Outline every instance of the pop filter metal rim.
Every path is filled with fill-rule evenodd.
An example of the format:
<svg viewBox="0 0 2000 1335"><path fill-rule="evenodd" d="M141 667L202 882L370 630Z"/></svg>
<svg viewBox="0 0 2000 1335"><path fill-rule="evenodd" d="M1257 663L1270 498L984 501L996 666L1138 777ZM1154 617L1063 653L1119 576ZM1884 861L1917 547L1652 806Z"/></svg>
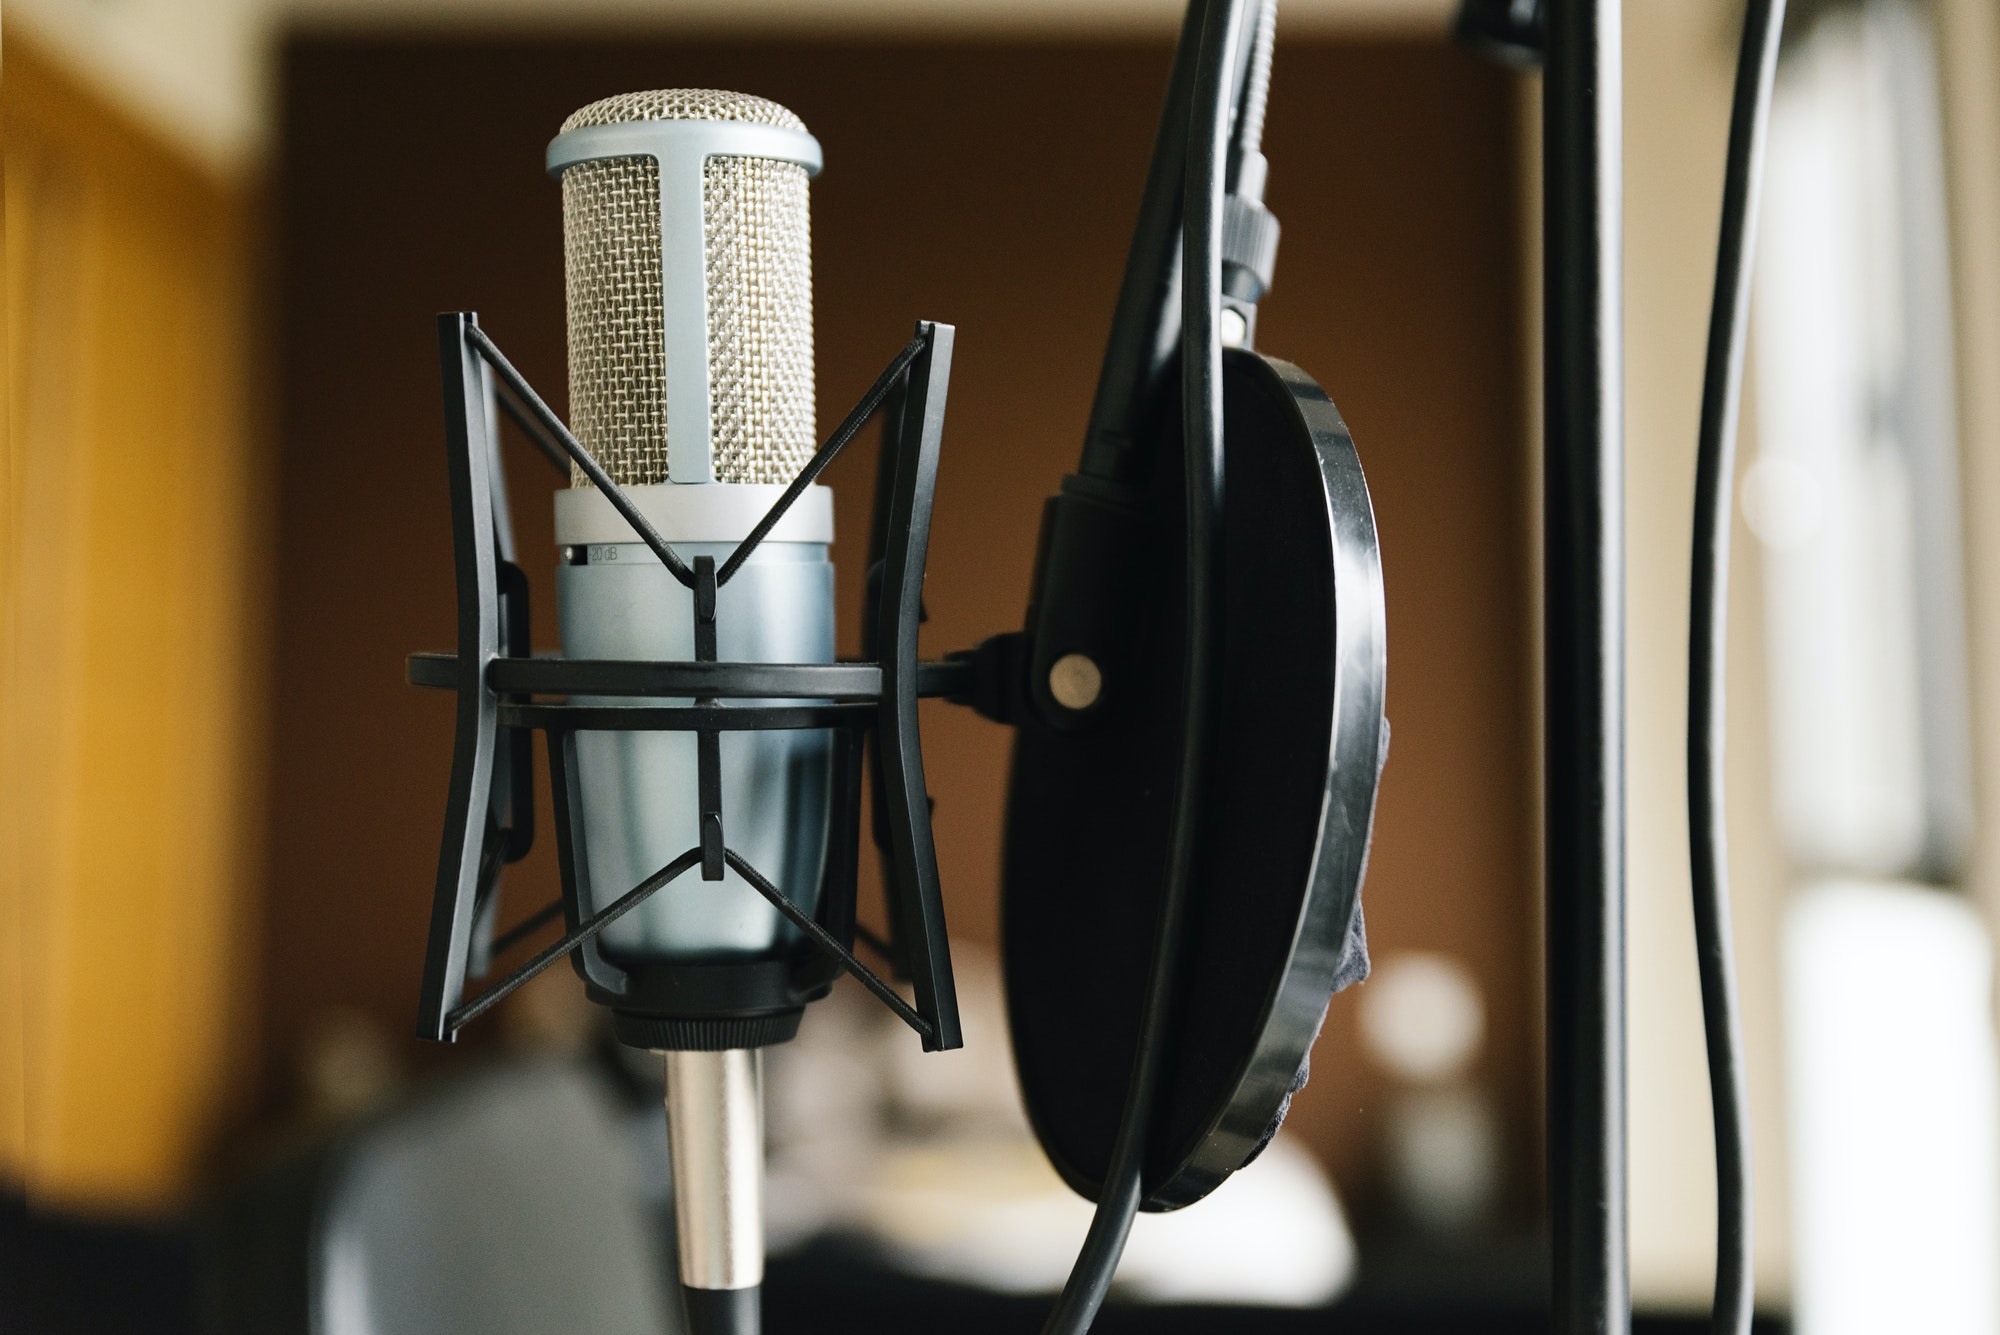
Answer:
<svg viewBox="0 0 2000 1335"><path fill-rule="evenodd" d="M1173 1081L1160 1091L1152 1121L1176 1126L1149 1173L1141 1209L1172 1210L1199 1200L1250 1159L1270 1135L1338 987L1353 980L1358 906L1387 727L1385 719L1386 645L1383 584L1372 505L1350 432L1326 393L1300 367L1247 350L1228 350L1223 361L1231 400L1246 392L1265 402L1274 433L1246 438L1232 431L1225 448L1272 447L1313 452L1288 465L1302 488L1309 468L1320 483L1320 502L1303 501L1303 513L1322 516L1292 541L1312 549L1309 560L1328 562L1331 587L1318 605L1334 624L1313 633L1326 667L1314 689L1326 730L1324 759L1301 765L1303 782L1319 781L1319 796L1289 828L1298 842L1302 885L1290 901L1290 928L1278 928L1281 941L1227 1069L1202 1092L1185 1122L1172 1116ZM1103 1061L1052 1037L1048 1017L1020 1011L1015 988L1031 985L1054 961L1037 954L1031 962L1012 953L1031 941L1003 901L1003 932L1008 948L1009 1022L1026 1115L1054 1170L1080 1195L1095 1200L1103 1187L1100 1174L1077 1166L1074 1121L1081 1096L1070 1079L1053 1074L1069 1061ZM1042 827L1036 814L1017 809L1022 790L1018 743L1010 789L1004 897L1013 894L1015 837ZM1118 604L1120 583L1158 577L1130 564L1092 595ZM1048 737L1051 728L1024 702L1022 714L1007 720ZM1044 560L1072 568L1081 549L1073 547L1059 559L1045 551ZM1183 1017L1171 1042L1181 1049L1194 1038ZM1103 1006L1102 995L1064 1005ZM1283 702L1261 713L1287 717ZM1035 878L1033 895L1037 903L1045 890Z"/></svg>
<svg viewBox="0 0 2000 1335"><path fill-rule="evenodd" d="M1286 965L1272 985L1257 1041L1243 1061L1230 1093L1178 1169L1147 1193L1142 1209L1172 1210L1200 1200L1250 1159L1266 1139L1320 1030L1344 960L1365 872L1380 770L1386 747L1386 616L1379 547L1371 501L1351 434L1325 390L1295 364L1253 352L1233 352L1230 369L1256 369L1310 437L1324 489L1334 569L1334 713L1325 789L1308 885Z"/></svg>

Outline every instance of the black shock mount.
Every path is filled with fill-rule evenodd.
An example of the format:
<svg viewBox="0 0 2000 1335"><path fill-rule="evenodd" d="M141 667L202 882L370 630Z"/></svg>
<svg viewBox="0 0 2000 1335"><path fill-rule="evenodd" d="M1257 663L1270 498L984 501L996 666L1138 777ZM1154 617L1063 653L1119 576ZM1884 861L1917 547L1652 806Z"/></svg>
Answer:
<svg viewBox="0 0 2000 1335"><path fill-rule="evenodd" d="M972 703L984 674L976 654L923 663L917 658L922 589L954 338L953 326L925 321L755 528L718 567L711 556L682 560L466 311L438 316L456 572L458 650L408 656L408 681L457 695L453 762L419 1007L420 1036L443 1042L562 957L570 955L592 998L611 1008L619 1037L638 1046L713 1049L759 1046L792 1037L806 1003L824 994L845 969L919 1034L926 1051L962 1046L921 755L917 703L922 696ZM579 467L693 598L694 661L579 660L533 655L528 642L529 584L513 553L497 427L503 411L557 467ZM878 409L884 415L864 630L868 661L786 664L717 661L716 593ZM700 842L608 902L592 886L576 772L580 732L663 730L696 734ZM726 731L820 729L832 736L832 809L822 881L810 913L724 841L719 735ZM698 893L683 877L721 883L728 867L796 928L764 955L711 962L613 963L598 946L603 929L667 886ZM506 932L496 932L502 867L526 856L533 843L532 733L545 735L562 894ZM855 922L864 754L871 753L875 835L881 850L890 933L881 940ZM466 982L559 915L564 933L471 999ZM912 986L910 1002L853 954L859 934ZM590 703L607 697L647 703Z"/></svg>

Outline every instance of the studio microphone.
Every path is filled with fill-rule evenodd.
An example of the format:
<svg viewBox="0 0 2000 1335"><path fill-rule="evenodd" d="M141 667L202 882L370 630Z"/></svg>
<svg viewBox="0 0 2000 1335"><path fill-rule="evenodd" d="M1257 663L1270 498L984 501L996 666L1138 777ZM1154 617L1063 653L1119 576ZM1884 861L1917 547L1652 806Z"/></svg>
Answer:
<svg viewBox="0 0 2000 1335"><path fill-rule="evenodd" d="M446 1043L546 968L567 957L623 1043L662 1054L684 1307L695 1335L756 1335L763 1264L760 1049L795 1036L804 1010L845 970L912 1029L928 1052L962 1046L922 760L918 699L985 700L995 684L972 657L918 661L923 583L955 334L951 325L925 320L825 441L815 442L808 180L821 166L820 146L791 111L761 98L715 90L666 90L614 96L576 111L549 145L545 165L562 189L572 429L553 411L468 310L437 316L457 596L457 650L410 655L409 681L455 694L454 749L418 1011L419 1034ZM528 642L530 577L516 562L497 427L503 411L569 480L554 499L560 655L538 654ZM833 502L818 476L878 414L882 423L862 660L834 661ZM544 734L561 896L499 933L502 871L533 847L532 736ZM855 919L863 788L872 784L888 934L863 934ZM559 917L563 934L470 997L467 983ZM909 999L852 953L860 934L909 982Z"/></svg>
<svg viewBox="0 0 2000 1335"><path fill-rule="evenodd" d="M809 178L820 166L820 147L793 112L762 98L715 90L669 90L608 97L569 116L546 157L562 188L572 431L687 564L724 563L815 453ZM626 996L609 998L619 1039L663 1054L680 1267L691 1325L698 1331L754 1331L762 1272L760 1048L795 1034L802 1009L782 989L758 997L756 970L798 934L733 868L718 863L652 897L601 933L602 964L625 974ZM599 894L588 913L716 833L700 827L727 812L727 843L810 913L827 851L831 745L824 731L580 732L574 741L584 860ZM557 596L563 654L570 659L832 663L835 645L832 493L813 485L715 594L714 643L702 646L695 597L653 554L579 465L556 500ZM675 1004L706 987L730 994L693 1007ZM704 778L720 784L720 804L700 801ZM712 775L702 775L701 747L716 747Z"/></svg>
<svg viewBox="0 0 2000 1335"><path fill-rule="evenodd" d="M419 1015L420 1033L445 1042L545 967L569 957L623 1042L663 1054L685 1309L696 1335L755 1335L762 1275L760 1049L794 1036L803 1011L845 968L936 1052L962 1045L919 740L918 698L939 696L1015 728L1002 872L1010 1031L1023 1099L1053 1167L1101 1208L1051 1330L1082 1330L1104 1296L1133 1212L1190 1205L1255 1157L1283 1116L1333 992L1366 971L1359 893L1386 734L1381 576L1371 508L1352 439L1326 392L1299 368L1248 349L1276 235L1256 196L1270 6L1248 58L1249 0L1193 0L1097 398L1086 454L1046 509L1027 624L937 662L919 662L916 639L955 331L924 321L851 412L815 449L808 185L821 151L795 115L767 100L707 89L635 93L590 104L567 120L546 154L563 199L572 429L553 413L468 311L438 317L459 608L457 652L412 655L410 680L455 692L458 721ZM555 504L560 657L534 655L527 641L529 582L506 539L496 424L502 408L570 475ZM834 662L831 496L817 476L879 410L882 424L862 661ZM528 736L545 734L562 899L495 937L501 870L531 846ZM868 745L890 933L871 943L911 985L908 1000L852 954L864 744ZM465 982L560 912L564 935L470 999Z"/></svg>

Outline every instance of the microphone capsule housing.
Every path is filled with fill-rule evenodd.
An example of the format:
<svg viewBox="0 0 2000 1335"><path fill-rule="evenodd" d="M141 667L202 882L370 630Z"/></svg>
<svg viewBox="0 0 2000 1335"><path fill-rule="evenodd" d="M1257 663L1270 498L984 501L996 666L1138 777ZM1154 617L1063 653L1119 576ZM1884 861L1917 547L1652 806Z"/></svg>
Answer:
<svg viewBox="0 0 2000 1335"><path fill-rule="evenodd" d="M774 102L740 93L698 89L639 92L601 100L570 115L548 152L549 169L562 183L572 430L617 483L789 482L810 458L816 445L808 179L820 166L820 148L796 115Z"/></svg>

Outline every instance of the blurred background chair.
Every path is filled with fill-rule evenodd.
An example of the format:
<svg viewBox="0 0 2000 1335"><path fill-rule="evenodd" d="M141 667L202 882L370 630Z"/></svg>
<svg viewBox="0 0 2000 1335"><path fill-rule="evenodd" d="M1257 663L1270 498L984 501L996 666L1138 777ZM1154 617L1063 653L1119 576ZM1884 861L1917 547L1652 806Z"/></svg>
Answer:
<svg viewBox="0 0 2000 1335"><path fill-rule="evenodd" d="M293 1157L227 1196L219 1208L209 1270L209 1329L217 1335L542 1335L565 1330L610 1335L676 1335L680 1328L667 1258L671 1253L613 1088L601 1071L575 1059L512 1059L469 1070L356 1123L325 1146Z"/></svg>

